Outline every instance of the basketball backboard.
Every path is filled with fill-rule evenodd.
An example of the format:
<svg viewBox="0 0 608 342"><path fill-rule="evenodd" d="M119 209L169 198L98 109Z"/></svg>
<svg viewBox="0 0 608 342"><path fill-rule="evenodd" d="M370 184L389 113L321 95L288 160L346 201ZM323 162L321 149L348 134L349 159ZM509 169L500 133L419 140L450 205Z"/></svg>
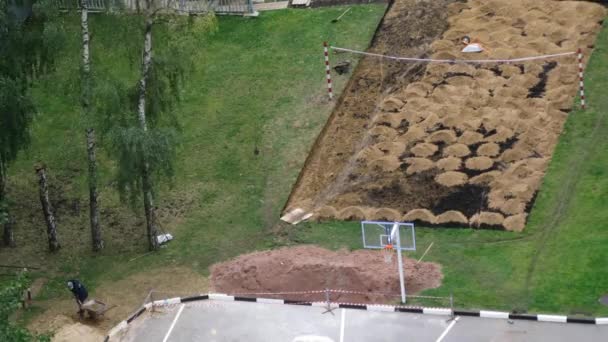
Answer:
<svg viewBox="0 0 608 342"><path fill-rule="evenodd" d="M392 245L392 248L404 251L416 251L415 236L415 229L413 223L388 222L378 221L362 221L361 223L363 243L364 248L377 249L382 249L387 247L388 245ZM399 247L397 244L399 241Z"/></svg>

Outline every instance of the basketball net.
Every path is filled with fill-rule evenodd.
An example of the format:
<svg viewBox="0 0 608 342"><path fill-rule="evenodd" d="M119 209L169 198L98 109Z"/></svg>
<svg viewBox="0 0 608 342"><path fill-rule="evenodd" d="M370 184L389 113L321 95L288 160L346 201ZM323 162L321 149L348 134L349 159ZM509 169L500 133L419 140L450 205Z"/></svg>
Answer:
<svg viewBox="0 0 608 342"><path fill-rule="evenodd" d="M392 244L387 244L383 249L383 254L385 263L391 263L392 261L394 249Z"/></svg>

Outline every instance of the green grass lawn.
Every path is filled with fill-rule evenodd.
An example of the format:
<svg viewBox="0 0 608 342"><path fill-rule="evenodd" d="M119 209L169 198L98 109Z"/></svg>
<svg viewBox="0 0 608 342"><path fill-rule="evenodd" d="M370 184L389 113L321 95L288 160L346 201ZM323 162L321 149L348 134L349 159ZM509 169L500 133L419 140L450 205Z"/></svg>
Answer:
<svg viewBox="0 0 608 342"><path fill-rule="evenodd" d="M68 297L62 282L67 277L77 276L92 288L139 271L165 265L188 266L206 275L209 265L249 251L299 243L313 243L332 248L361 248L359 223L308 223L276 230L279 215L311 145L332 109L325 92L322 40L357 49L365 49L384 10L384 5L356 5L337 25L331 23L346 7L265 12L257 19L220 17L218 33L200 46L197 68L191 71L178 115L184 128L173 187L163 186L160 190L161 221L177 238L159 253L127 261L145 252L143 218L121 205L111 185L112 163L102 154L102 216L108 248L98 256L90 253L86 201L84 138L75 122L78 114L77 98L65 96L51 78L34 89L41 111L34 125L32 146L11 169L11 192L19 201L18 250L0 249L0 259L15 263L31 263L46 268L37 274L51 279L42 298ZM608 83L604 76L608 67L608 30L603 29L587 72L588 111L573 110L524 233L465 229L417 228L418 257L432 241L435 245L424 260L441 262L445 276L443 286L425 293L436 295L454 294L457 307L607 315L608 310L597 303L599 295L608 292L608 247L608 194L606 116L608 101L602 94ZM72 214L65 204L59 212L59 234L65 245L58 255L47 255L32 165L39 160L47 162L56 191L67 204L79 198L84 209ZM127 18L92 17L93 50L103 51L103 58L95 57L99 68L131 84L137 79L137 71L122 51L116 31L125 31ZM67 46L74 52L58 64L58 73L78 72L78 18L73 17L67 28L72 37ZM338 92L343 88L347 75L335 79Z"/></svg>
<svg viewBox="0 0 608 342"><path fill-rule="evenodd" d="M467 229L441 229L420 227L416 229L418 250L410 255L419 257L430 243L435 243L425 260L442 263L445 276L443 286L425 293L434 295L448 295L453 292L457 306L473 308L491 308L507 310L526 310L530 312L552 312L569 314L608 315L608 308L598 303L599 297L608 293L608 156L608 137L605 133L608 128L608 99L604 94L608 81L605 76L608 71L608 29L604 25L586 72L586 90L590 104L586 111L578 109L571 112L538 196L526 229L521 233ZM318 243L331 248L361 248L359 223L336 222L319 224L309 223L291 232L292 240L301 243Z"/></svg>
<svg viewBox="0 0 608 342"><path fill-rule="evenodd" d="M69 297L63 280L78 276L93 290L102 283L119 279L136 272L166 265L185 265L206 275L209 265L239 254L276 245L271 229L278 220L280 211L303 164L312 143L333 107L327 98L322 44L324 40L359 49L366 49L385 10L386 4L353 6L347 17L337 23L330 22L347 8L342 6L305 10L287 10L263 12L258 19L220 16L218 31L200 46L195 57L196 67L189 72L178 115L183 131L173 186L163 185L159 191L160 218L165 228L175 236L175 240L159 253L127 261L146 252L145 227L140 208L138 216L119 201L112 184L113 165L104 153L100 152L101 191L100 202L106 248L99 256L91 253L88 226L84 134L79 123L78 84L73 81L78 74L79 52L79 17L65 17L67 40L55 73L37 83L34 93L40 111L34 124L32 145L11 168L10 192L16 203L14 212L18 217L16 237L19 248L12 250L0 249L0 259L7 263L40 266L45 269L35 275L51 279L42 295L48 299ZM136 26L140 19L133 16L113 17L93 15L91 21L93 67L95 72L110 75L129 87L136 83L139 71L137 55L128 49L141 49L139 30ZM57 206L58 232L63 248L57 255L48 255L33 166L38 160L47 163L51 185L51 196ZM335 87L338 95L349 76L336 76Z"/></svg>

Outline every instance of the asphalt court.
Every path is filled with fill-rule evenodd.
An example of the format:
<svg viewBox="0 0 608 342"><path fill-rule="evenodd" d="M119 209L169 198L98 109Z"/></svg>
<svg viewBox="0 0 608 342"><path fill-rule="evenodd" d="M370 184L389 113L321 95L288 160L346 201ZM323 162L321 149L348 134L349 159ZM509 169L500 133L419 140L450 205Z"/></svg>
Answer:
<svg viewBox="0 0 608 342"><path fill-rule="evenodd" d="M481 341L608 341L608 325L598 325L528 321L457 316L451 320L449 316L395 312L387 312L337 308L327 313L325 307L208 300L175 305L145 313L132 322L119 339L120 341L147 342L208 341L212 342L237 341L325 342L366 341L431 341L436 342Z"/></svg>

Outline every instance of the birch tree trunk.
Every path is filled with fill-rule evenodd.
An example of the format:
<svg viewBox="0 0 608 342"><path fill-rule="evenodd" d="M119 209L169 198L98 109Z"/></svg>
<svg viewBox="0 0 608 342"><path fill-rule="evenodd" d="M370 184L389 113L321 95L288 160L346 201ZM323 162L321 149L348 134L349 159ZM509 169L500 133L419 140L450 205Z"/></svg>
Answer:
<svg viewBox="0 0 608 342"><path fill-rule="evenodd" d="M6 191L6 181L7 183L6 169L3 163L1 157L0 159L0 201L1 203L4 199L5 201Z"/></svg>
<svg viewBox="0 0 608 342"><path fill-rule="evenodd" d="M7 220L4 224L3 238L3 242L5 246L14 247L15 243L13 231L14 223L14 219L8 211L8 205L6 208ZM6 193L7 177L6 168L4 164L0 158L0 204L3 203L6 205Z"/></svg>
<svg viewBox="0 0 608 342"><path fill-rule="evenodd" d="M13 216L8 213L8 217L7 220L4 225L3 238L3 242L5 246L11 247L15 247L16 245L14 237L14 230L15 220Z"/></svg>
<svg viewBox="0 0 608 342"><path fill-rule="evenodd" d="M88 170L89 204L90 225L93 251L98 251L103 249L103 240L102 240L98 205L96 151L96 142L94 129L90 127L86 129L86 135ZM88 25L88 0L80 0L81 4L81 22L82 44L82 96L81 103L83 114L85 117L85 121L90 123L91 70L90 63L90 41Z"/></svg>
<svg viewBox="0 0 608 342"><path fill-rule="evenodd" d="M92 245L93 251L99 251L104 248L104 244L101 233L101 229L99 219L99 211L97 199L97 181L96 148L95 134L93 129L89 128L86 132L87 138L87 146L89 181L89 202L90 224L92 240Z"/></svg>
<svg viewBox="0 0 608 342"><path fill-rule="evenodd" d="M139 87L138 114L140 126L145 135L147 134L146 109L146 98L147 82L152 62L152 33L153 19L148 15L146 22L144 41L144 49L142 61L142 72ZM150 250L155 250L159 248L159 244L157 239L158 231L156 224L156 214L153 199L152 184L149 165L145 151L144 152L142 147L143 165L142 170L142 187L145 213L147 225L147 233Z"/></svg>
<svg viewBox="0 0 608 342"><path fill-rule="evenodd" d="M48 187L46 173L44 165L40 165L36 167L36 172L39 177L39 194L42 207L47 227L47 233L49 245L49 249L52 253L58 251L61 247L57 239L57 229L55 219L51 209L51 205L49 200Z"/></svg>

